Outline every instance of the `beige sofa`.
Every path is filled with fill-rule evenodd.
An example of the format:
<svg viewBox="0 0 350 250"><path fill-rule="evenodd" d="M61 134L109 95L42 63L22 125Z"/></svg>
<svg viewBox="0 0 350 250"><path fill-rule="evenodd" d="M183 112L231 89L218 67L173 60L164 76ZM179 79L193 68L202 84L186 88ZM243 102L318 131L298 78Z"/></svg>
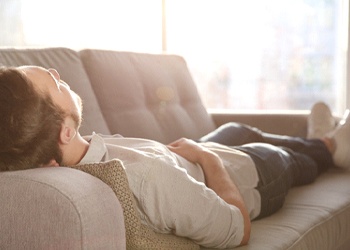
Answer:
<svg viewBox="0 0 350 250"><path fill-rule="evenodd" d="M157 55L110 51L89 50L75 51L65 48L21 49L8 49L0 49L0 65L15 66L30 64L57 69L60 74L84 100L84 121L81 130L82 135L90 134L94 131L106 134L118 133L125 136L149 138L167 143L181 137L196 139L214 129L221 124L231 121L243 122L260 128L264 131L299 136L306 136L306 113L220 113L208 112L203 105L187 68L186 63L181 57L173 55ZM125 249L126 244L123 214L120 203L108 185L96 178L83 172L68 168L46 168L0 173L0 249ZM315 180L313 184L291 189L283 208L272 216L252 223L251 241L248 245L236 249L313 249L317 250L342 249L350 249L350 172L332 169Z"/></svg>

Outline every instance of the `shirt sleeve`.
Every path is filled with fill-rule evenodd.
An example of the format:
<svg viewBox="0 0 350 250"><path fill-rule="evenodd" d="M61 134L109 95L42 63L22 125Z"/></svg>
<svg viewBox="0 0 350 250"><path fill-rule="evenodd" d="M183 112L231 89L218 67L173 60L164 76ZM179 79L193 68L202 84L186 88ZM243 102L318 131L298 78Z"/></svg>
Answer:
<svg viewBox="0 0 350 250"><path fill-rule="evenodd" d="M225 202L212 190L206 187L204 183L198 182L187 174L186 170L179 167L174 163L169 165L169 161L164 158L155 162L145 178L142 186L141 205L146 223L156 232L165 233L173 233L179 236L190 238L196 243L205 247L218 248L231 248L240 244L244 234L244 227L243 216L238 208Z"/></svg>

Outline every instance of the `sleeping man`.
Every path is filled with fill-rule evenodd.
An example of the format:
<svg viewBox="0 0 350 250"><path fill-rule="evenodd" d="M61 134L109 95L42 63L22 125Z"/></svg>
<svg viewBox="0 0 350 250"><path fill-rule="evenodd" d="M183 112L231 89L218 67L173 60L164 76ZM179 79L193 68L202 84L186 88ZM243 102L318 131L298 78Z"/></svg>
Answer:
<svg viewBox="0 0 350 250"><path fill-rule="evenodd" d="M94 134L82 137L78 131L82 118L82 101L60 77L56 70L33 66L5 67L0 69L0 110L2 122L0 124L0 171L21 170L38 167L63 166L106 161L117 158L123 162L131 189L135 197L142 222L157 233L170 233L189 238L198 244L206 247L229 248L249 243L251 220L262 218L272 214L282 207L286 194L291 187L310 183L320 174L332 166L350 169L350 156L347 152L350 140L350 123L347 117L337 126L327 106L321 103L315 104L310 115L310 134L308 139L268 134L243 124L231 123L224 125L196 142L183 138L166 145L151 140Z"/></svg>

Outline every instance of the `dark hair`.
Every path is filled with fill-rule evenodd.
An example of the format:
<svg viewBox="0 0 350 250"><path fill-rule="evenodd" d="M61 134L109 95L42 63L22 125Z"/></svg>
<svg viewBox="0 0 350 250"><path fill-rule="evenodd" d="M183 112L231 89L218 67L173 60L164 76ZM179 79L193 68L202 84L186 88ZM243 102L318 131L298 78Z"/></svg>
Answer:
<svg viewBox="0 0 350 250"><path fill-rule="evenodd" d="M19 170L38 167L43 164L48 164L53 158L60 164L62 160L62 153L58 145L60 131L65 115L64 111L54 104L49 94L45 94L38 91L28 77L21 71L15 68L9 67L1 67L0 72L0 171Z"/></svg>

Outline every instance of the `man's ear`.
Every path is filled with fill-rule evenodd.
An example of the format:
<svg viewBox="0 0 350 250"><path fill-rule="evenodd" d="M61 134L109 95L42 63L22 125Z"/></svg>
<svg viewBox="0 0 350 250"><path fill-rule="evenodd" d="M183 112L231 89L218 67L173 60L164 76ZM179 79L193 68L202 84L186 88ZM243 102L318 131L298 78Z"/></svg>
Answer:
<svg viewBox="0 0 350 250"><path fill-rule="evenodd" d="M63 123L61 127L60 138L60 142L63 144L69 144L71 141L75 136L77 132L75 126L74 128L74 124L69 120L71 119L66 118L64 123Z"/></svg>

